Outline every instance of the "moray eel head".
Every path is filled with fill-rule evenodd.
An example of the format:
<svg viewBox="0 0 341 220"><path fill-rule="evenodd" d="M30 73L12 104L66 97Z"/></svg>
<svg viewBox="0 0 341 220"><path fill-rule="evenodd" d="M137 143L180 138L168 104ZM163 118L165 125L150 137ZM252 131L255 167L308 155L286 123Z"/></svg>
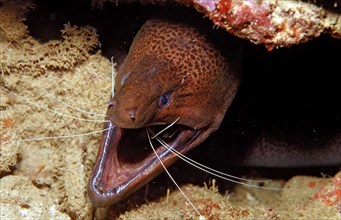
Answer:
<svg viewBox="0 0 341 220"><path fill-rule="evenodd" d="M117 93L111 102L111 106L108 111L111 121L118 126L122 128L140 128L152 125L169 123L169 121L174 120L176 115L175 111L177 111L176 106L172 100L177 98L178 91L181 87L184 81L175 74L176 70L173 64L166 60L160 60L156 57L152 56L147 56L142 59L133 69L131 72L124 74L122 79L118 81L122 84L117 86L119 89Z"/></svg>
<svg viewBox="0 0 341 220"><path fill-rule="evenodd" d="M119 89L115 96L110 102L110 106L108 110L109 120L119 127L129 129L134 129L157 125L162 125L171 123L180 118L177 124L181 124L195 130L211 124L215 117L210 118L209 115L203 114L204 109L197 104L202 98L205 92L204 90L200 91L189 91L187 88L191 86L189 82L189 75L185 74L182 75L178 74L179 70L169 61L153 56L146 56L134 67L132 71L123 75L122 79L116 80L121 84L116 86ZM215 114L209 114L212 116Z"/></svg>
<svg viewBox="0 0 341 220"><path fill-rule="evenodd" d="M129 52L115 79L115 96L110 100L107 115L107 121L104 126L107 130L102 135L101 144L95 166L89 181L89 196L94 205L100 207L112 205L139 189L162 172L163 168L158 159L151 148L147 132L150 132L151 136L157 134L170 124L175 123L171 127L158 135L169 147L183 154L197 146L219 127L225 113L237 91L239 83L238 65L239 53L236 44L230 44L227 54L223 54L207 35L203 34L212 30L211 23L203 33L202 17L197 26L182 21L193 22L193 18L181 21L161 18L155 18L147 21L136 36ZM157 153L165 166L169 166L177 160L177 156L163 146L155 137L151 141ZM229 42L226 38L215 42Z"/></svg>

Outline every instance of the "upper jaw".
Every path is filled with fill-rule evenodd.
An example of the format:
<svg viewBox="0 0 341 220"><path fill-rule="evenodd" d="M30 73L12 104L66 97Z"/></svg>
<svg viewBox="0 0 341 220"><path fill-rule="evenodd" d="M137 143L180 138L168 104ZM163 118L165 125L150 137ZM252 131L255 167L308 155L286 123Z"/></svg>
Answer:
<svg viewBox="0 0 341 220"><path fill-rule="evenodd" d="M105 130L102 135L101 144L98 153L96 163L91 175L88 186L89 196L93 204L98 207L102 207L111 205L128 196L142 187L162 172L163 168L160 163L158 158L151 149L148 138L147 129L150 131L150 137L157 133L158 126L154 125L138 129L127 129L121 128L108 121L105 125ZM158 136L167 143L169 147L181 153L185 153L197 145L197 140L201 133L199 130L194 130L185 126L175 124L172 128L166 132ZM167 167L174 163L178 157L168 149L164 147L154 138L151 142L164 165Z"/></svg>

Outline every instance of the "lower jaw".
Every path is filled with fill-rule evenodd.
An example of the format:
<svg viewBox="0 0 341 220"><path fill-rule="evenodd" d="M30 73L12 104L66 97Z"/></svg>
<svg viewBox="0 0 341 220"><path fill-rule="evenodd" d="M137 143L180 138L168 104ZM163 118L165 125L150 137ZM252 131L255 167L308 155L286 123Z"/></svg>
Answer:
<svg viewBox="0 0 341 220"><path fill-rule="evenodd" d="M100 207L112 205L136 191L142 187L158 175L163 172L163 168L160 163L158 158L159 157L166 167L174 163L178 158L170 149L174 149L180 153L185 153L192 148L193 142L199 133L187 127L179 125L175 125L174 127L157 136L167 143L169 150L161 145L159 141L154 138L149 141L147 132L149 131L151 139L163 126L151 126L147 128L135 129L124 129L113 126L111 132L107 131L103 133L102 138L101 145L93 172L89 181L89 196L94 205ZM158 157L156 156L152 149L151 144L153 145Z"/></svg>

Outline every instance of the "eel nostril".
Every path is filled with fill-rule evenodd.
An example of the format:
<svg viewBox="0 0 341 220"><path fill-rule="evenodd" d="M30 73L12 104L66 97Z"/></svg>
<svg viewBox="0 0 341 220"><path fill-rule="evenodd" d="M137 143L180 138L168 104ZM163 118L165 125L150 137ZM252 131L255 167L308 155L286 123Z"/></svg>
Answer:
<svg viewBox="0 0 341 220"><path fill-rule="evenodd" d="M107 104L109 108L116 105L116 101L112 101L110 100Z"/></svg>
<svg viewBox="0 0 341 220"><path fill-rule="evenodd" d="M129 113L129 115L132 121L135 121L135 110L131 110Z"/></svg>

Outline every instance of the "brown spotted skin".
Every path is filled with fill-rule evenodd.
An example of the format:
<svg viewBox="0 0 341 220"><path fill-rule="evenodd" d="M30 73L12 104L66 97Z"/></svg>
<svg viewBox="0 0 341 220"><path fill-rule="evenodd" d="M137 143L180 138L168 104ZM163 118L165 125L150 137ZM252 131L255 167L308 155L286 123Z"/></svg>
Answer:
<svg viewBox="0 0 341 220"><path fill-rule="evenodd" d="M206 24L202 17L187 12L181 14L178 9L175 20L173 16L157 16L147 21L140 30L132 43L130 51L118 73L115 86L116 94L113 100L114 106L108 112L113 122L118 126L124 128L139 128L155 124L170 123L180 117L178 124L185 125L194 129L207 129L213 131L217 129L226 111L237 91L240 77L240 62L241 52L240 45L224 33L214 30L210 23ZM171 94L170 102L165 108L158 108L158 98L164 94ZM133 113L134 119L130 118Z"/></svg>

